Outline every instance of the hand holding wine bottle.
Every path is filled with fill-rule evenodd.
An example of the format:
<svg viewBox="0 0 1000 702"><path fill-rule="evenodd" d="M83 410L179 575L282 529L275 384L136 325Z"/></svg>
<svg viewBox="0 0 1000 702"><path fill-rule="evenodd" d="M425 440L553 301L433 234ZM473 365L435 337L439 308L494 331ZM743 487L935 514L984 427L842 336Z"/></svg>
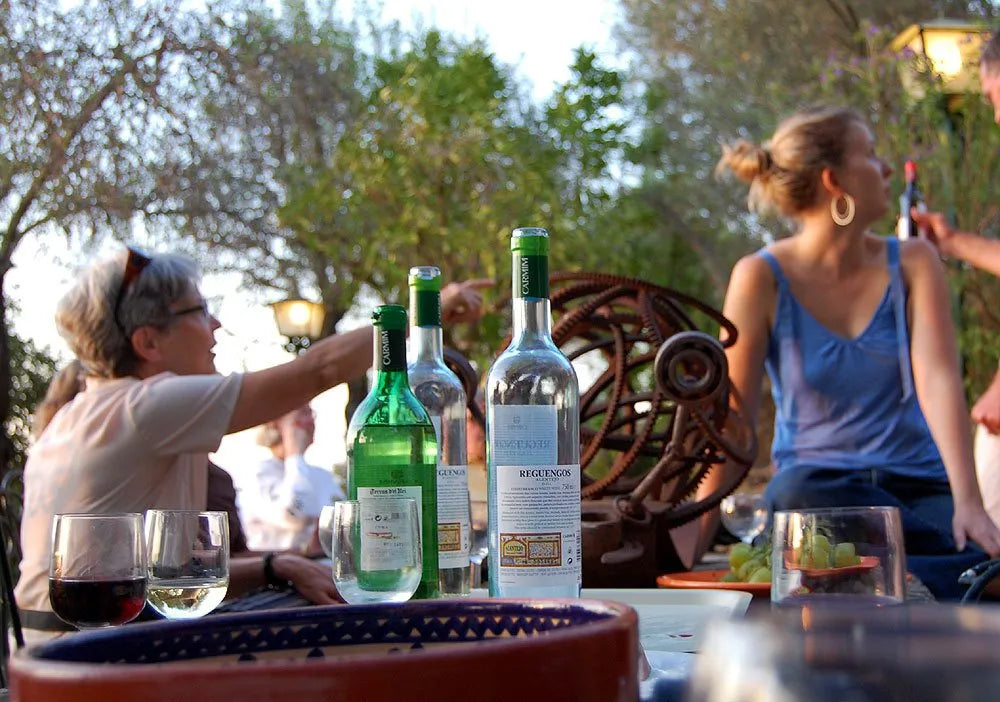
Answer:
<svg viewBox="0 0 1000 702"><path fill-rule="evenodd" d="M926 230L918 224L912 215L914 210L919 213L926 212L926 204L918 184L916 163L911 160L907 160L904 165L905 188L900 198L900 212L897 227L897 235L900 240L927 236Z"/></svg>

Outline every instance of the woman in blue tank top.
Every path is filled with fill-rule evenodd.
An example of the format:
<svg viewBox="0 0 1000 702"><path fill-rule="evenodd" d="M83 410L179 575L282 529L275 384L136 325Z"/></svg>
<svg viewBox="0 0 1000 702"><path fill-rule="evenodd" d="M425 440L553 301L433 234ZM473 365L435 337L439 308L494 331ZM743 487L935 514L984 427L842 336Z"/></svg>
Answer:
<svg viewBox="0 0 1000 702"><path fill-rule="evenodd" d="M890 210L889 167L876 153L870 129L854 111L828 108L801 112L785 120L764 147L740 141L726 148L719 165L750 184L749 207L776 211L798 223L797 233L739 261L733 269L723 311L740 332L736 343L727 350L731 381L742 402L742 410L756 420L765 369L770 379L776 414L772 459L777 471L766 491L772 509L861 505L894 505L902 512L908 566L940 600L956 598L963 592L956 579L963 569L1000 552L1000 532L984 511L974 471L968 411L962 388L943 268L932 246L922 240L900 242L871 234L867 228Z"/></svg>

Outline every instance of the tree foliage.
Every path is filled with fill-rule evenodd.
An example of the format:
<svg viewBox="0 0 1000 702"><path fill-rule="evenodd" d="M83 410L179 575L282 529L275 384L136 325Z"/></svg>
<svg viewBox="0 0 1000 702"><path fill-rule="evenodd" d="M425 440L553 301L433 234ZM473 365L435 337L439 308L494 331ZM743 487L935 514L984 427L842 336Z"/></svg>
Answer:
<svg viewBox="0 0 1000 702"><path fill-rule="evenodd" d="M203 248L212 247L216 269L239 270L248 286L296 297L319 295L327 307L327 333L348 309L343 282L329 262L281 222L276 212L299 181L307 182L326 168L341 140L359 117L362 101L358 88L358 55L355 32L333 17L331 8L320 15L301 0L289 0L278 7L262 0L212 2L201 22L202 45L211 48L193 55L189 70L192 109L200 116L190 133L192 156L177 175L186 183L199 183L199 187L184 191L183 207L173 227Z"/></svg>
<svg viewBox="0 0 1000 702"><path fill-rule="evenodd" d="M579 53L572 81L558 92L545 114L528 101L520 84L480 41L465 41L431 30L411 36L395 33L384 34L363 85L367 103L363 115L340 142L326 171L290 177L289 198L279 212L282 222L335 265L337 279L344 282L342 304L348 304L365 287L386 300L404 300L408 267L425 262L440 266L449 280L484 277L505 282L509 276L509 234L514 226L546 226L553 236L553 267L577 267L596 260L588 255L608 245L602 232L594 232L591 217L612 205L607 153L618 146L622 125L607 114L618 100L619 75L599 67L593 54ZM472 353L494 351L501 335L499 318L490 315L484 324L451 342Z"/></svg>
<svg viewBox="0 0 1000 702"><path fill-rule="evenodd" d="M850 91L834 94L819 80L829 65L869 61L876 48L867 33L870 29L891 35L912 22L939 16L989 18L997 13L993 2L956 0L825 0L819 3L796 0L622 0L625 17L618 39L636 55L633 78L644 87L643 136L632 158L643 167L641 193L646 202L669 219L674 235L685 240L698 254L720 296L735 259L762 244L768 237L788 232L785 222L761 221L746 214L744 188L714 181L713 169L721 153L719 142L739 138L766 139L782 115L822 99L853 103Z"/></svg>
<svg viewBox="0 0 1000 702"><path fill-rule="evenodd" d="M16 461L19 424L28 409L22 403L32 400L35 385L41 378L25 358L37 350L8 334L4 281L16 248L29 234L58 230L85 240L107 233L127 235L136 215L162 210L167 196L156 176L173 151L166 146L182 130L187 116L174 96L183 91L183 82L174 69L188 49L189 18L172 2L137 4L128 0L84 2L66 8L55 0L14 0L0 3L0 269L0 419L16 435L0 437L0 461L7 466Z"/></svg>

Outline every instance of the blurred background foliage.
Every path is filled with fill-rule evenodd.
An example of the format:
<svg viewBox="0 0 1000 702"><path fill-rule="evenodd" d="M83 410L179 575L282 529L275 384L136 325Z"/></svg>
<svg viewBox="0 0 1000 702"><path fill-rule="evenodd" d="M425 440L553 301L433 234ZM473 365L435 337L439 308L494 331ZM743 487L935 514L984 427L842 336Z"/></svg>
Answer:
<svg viewBox="0 0 1000 702"><path fill-rule="evenodd" d="M900 192L902 160L915 157L930 205L950 211L960 226L996 233L999 132L987 107L971 99L949 112L932 82L918 101L903 91L889 39L911 22L944 16L993 23L998 10L992 1L923 0L621 0L616 36L621 60L609 66L585 46L577 50L568 81L539 103L531 98L523 77L497 59L484 41L455 37L432 26L409 32L379 19L378 6L362 7L346 22L328 4L294 0L212 0L197 6L177 0L7 0L0 4L0 324L8 320L3 282L13 253L25 237L58 233L83 248L104 237L126 238L139 226L198 258L207 270L240 272L246 286L323 300L328 334L359 300L400 300L410 264L435 262L449 279L491 277L499 281L493 300L506 295L509 230L518 225L545 225L553 236L552 270L595 270L643 278L720 304L735 259L792 230L792 224L748 215L744 188L712 177L722 141L740 137L765 140L783 114L817 101L852 104L871 120ZM994 278L949 263L970 397L980 393L995 370L1000 316L990 304L999 289ZM0 415L9 427L0 454L6 465L20 462L24 419L52 370L52 359L3 327L0 332ZM448 341L485 366L506 331L501 314L492 314L474 330L456 330ZM878 228L888 234L894 226L888 217Z"/></svg>

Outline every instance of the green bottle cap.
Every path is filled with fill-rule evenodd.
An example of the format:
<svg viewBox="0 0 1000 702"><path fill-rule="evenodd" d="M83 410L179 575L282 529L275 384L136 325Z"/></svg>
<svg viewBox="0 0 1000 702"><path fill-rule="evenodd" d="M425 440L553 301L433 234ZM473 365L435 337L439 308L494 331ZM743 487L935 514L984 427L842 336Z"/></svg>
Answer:
<svg viewBox="0 0 1000 702"><path fill-rule="evenodd" d="M535 299L548 298L549 294L548 267L548 234L545 229L533 227L516 228L512 233L511 248L513 261L512 298L531 298Z"/></svg>
<svg viewBox="0 0 1000 702"><path fill-rule="evenodd" d="M400 305L391 304L378 306L372 314L372 321L373 325L386 330L405 330L407 325L407 313L405 308Z"/></svg>
<svg viewBox="0 0 1000 702"><path fill-rule="evenodd" d="M524 255L530 256L539 255L548 255L549 247L548 233L544 228L532 227L523 227L514 229L511 239L511 251L516 251Z"/></svg>
<svg viewBox="0 0 1000 702"><path fill-rule="evenodd" d="M442 285L442 277L440 269L434 266L415 266L410 268L408 281L410 287L418 291L440 292Z"/></svg>
<svg viewBox="0 0 1000 702"><path fill-rule="evenodd" d="M413 324L418 327L428 327L441 326L441 313L440 294L442 279L440 270L433 266L417 266L411 268L409 272L410 302L410 318Z"/></svg>

